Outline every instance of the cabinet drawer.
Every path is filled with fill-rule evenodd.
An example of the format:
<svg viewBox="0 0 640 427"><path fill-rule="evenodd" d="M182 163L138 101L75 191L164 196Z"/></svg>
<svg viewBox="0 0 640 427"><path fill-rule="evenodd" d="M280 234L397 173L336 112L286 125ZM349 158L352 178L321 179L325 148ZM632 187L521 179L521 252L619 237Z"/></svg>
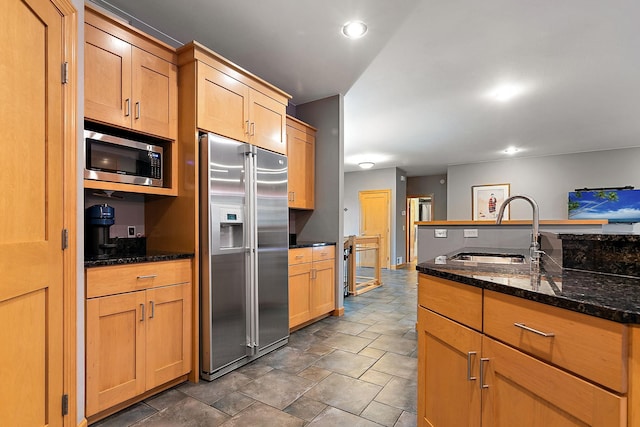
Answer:
<svg viewBox="0 0 640 427"><path fill-rule="evenodd" d="M108 295L181 283L191 282L191 260L186 260L167 261L88 268L85 271L86 298L90 298Z"/></svg>
<svg viewBox="0 0 640 427"><path fill-rule="evenodd" d="M419 288L419 305L429 309L446 317L461 323L479 331L482 331L482 289L467 285L423 274L419 274L419 280L418 284Z"/></svg>
<svg viewBox="0 0 640 427"><path fill-rule="evenodd" d="M312 248L297 248L295 249L290 249L288 253L289 255L289 262L288 260L289 265L304 263L308 263L312 261Z"/></svg>
<svg viewBox="0 0 640 427"><path fill-rule="evenodd" d="M317 247L313 247L313 261L315 262L324 260L329 259L335 259L335 246L319 246Z"/></svg>
<svg viewBox="0 0 640 427"><path fill-rule="evenodd" d="M484 303L484 330L486 334L546 361L566 369L611 389L623 393L627 391L627 330L625 325L519 298L490 291L486 291Z"/></svg>

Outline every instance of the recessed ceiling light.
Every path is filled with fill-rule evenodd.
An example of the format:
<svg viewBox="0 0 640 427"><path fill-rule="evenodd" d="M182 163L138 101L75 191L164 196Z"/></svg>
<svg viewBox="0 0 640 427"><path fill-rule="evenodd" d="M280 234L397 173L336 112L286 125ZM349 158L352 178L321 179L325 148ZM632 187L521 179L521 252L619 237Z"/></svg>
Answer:
<svg viewBox="0 0 640 427"><path fill-rule="evenodd" d="M376 163L370 162L361 162L358 164L360 168L364 169L368 169L372 168L375 164Z"/></svg>
<svg viewBox="0 0 640 427"><path fill-rule="evenodd" d="M351 39L357 39L365 35L367 31L367 26L364 22L360 21L349 21L343 25L342 30L343 35Z"/></svg>
<svg viewBox="0 0 640 427"><path fill-rule="evenodd" d="M517 147L515 147L511 146L513 147L509 147L502 151L506 154L512 155L520 151Z"/></svg>
<svg viewBox="0 0 640 427"><path fill-rule="evenodd" d="M515 84L507 83L508 84L503 84L496 87L489 92L489 96L493 99L499 102L507 102L520 95L524 92L523 86Z"/></svg>

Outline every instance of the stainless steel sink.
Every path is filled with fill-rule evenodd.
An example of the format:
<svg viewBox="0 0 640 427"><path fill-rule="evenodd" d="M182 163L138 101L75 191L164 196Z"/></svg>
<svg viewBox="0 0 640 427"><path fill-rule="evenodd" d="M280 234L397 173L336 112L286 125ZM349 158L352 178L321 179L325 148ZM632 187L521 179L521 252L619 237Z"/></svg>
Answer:
<svg viewBox="0 0 640 427"><path fill-rule="evenodd" d="M451 257L450 260L482 263L499 264L525 264L525 256L520 254L501 254L485 253L465 252L461 252Z"/></svg>

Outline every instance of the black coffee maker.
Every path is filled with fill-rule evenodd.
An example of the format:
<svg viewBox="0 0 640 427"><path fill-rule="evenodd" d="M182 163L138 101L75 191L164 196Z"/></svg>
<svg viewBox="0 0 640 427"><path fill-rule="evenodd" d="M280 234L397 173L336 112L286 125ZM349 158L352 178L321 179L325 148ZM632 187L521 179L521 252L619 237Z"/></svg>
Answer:
<svg viewBox="0 0 640 427"><path fill-rule="evenodd" d="M116 243L110 243L109 230L115 221L115 212L114 208L106 204L100 204L91 206L85 210L85 257L92 259L104 259L112 257L115 253Z"/></svg>

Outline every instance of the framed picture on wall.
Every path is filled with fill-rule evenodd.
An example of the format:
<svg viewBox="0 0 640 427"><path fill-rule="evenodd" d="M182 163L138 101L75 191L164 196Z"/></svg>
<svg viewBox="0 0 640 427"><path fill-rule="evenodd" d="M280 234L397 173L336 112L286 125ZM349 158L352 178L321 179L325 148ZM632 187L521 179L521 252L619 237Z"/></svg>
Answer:
<svg viewBox="0 0 640 427"><path fill-rule="evenodd" d="M491 185L482 185L472 186L472 220L479 221L496 221L500 207L509 196L510 188L510 184L493 184ZM504 213L503 219L509 219L509 206L507 206Z"/></svg>

